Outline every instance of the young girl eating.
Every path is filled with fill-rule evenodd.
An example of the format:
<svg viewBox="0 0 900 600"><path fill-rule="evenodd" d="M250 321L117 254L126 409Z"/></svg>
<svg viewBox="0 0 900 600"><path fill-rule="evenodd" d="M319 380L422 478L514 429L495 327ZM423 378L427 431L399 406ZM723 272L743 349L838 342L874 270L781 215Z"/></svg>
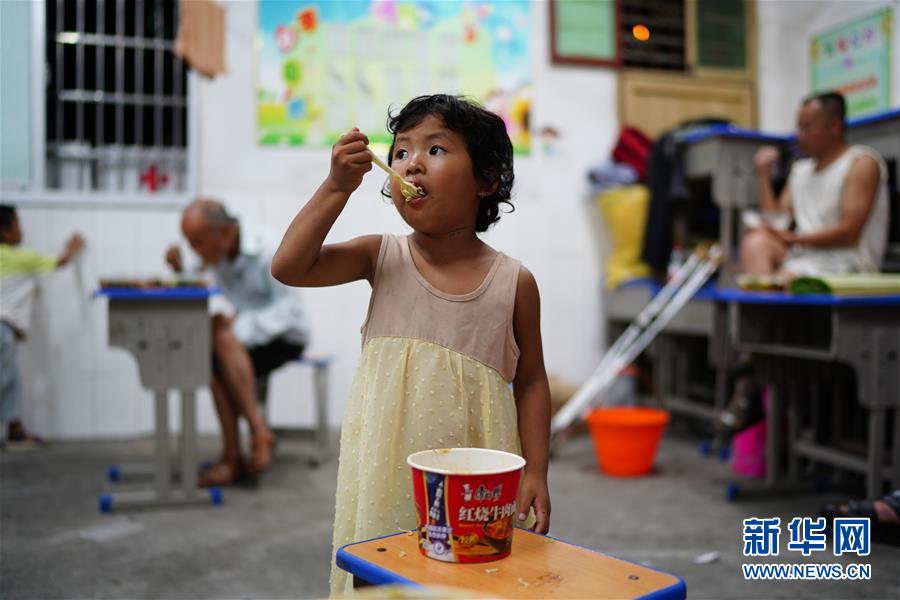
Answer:
<svg viewBox="0 0 900 600"><path fill-rule="evenodd" d="M333 548L417 526L407 456L415 451L447 447L482 447L520 453L527 461L519 495L519 521L525 521L533 509L533 529L543 534L549 530L550 503L547 480L549 433L549 390L543 360L538 289L533 275L516 260L490 247L477 236L500 218L499 203L509 203L514 176L512 146L501 117L456 96L435 95L415 98L388 121L393 138L388 162L402 177L419 188L418 196L404 197L397 179L390 180L390 196L401 217L414 230L409 236L369 235L338 244L322 245L327 234L372 165L367 136L356 129L342 136L333 147L330 174L291 223L271 266L275 278L294 286L329 286L365 279L373 286L368 314L362 328L362 350L342 425ZM351 588L350 578L332 564L331 594L343 594Z"/></svg>

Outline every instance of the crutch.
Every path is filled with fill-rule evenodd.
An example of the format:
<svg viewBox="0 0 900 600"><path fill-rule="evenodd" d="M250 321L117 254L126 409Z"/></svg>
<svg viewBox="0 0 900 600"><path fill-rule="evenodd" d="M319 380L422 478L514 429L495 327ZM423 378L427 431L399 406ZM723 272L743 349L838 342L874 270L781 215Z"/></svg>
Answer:
<svg viewBox="0 0 900 600"><path fill-rule="evenodd" d="M706 249L698 248L689 257L662 289L657 293L622 334L617 339L604 355L599 365L588 379L587 383L568 401L554 419L554 423L559 423L558 429L562 429L571 423L581 408L585 397L591 398L590 390L584 388L590 383L597 380L606 373L609 368L610 363L618 358L624 350L633 345L647 325L653 321L675 294L690 277L703 260L706 254Z"/></svg>
<svg viewBox="0 0 900 600"><path fill-rule="evenodd" d="M619 336L611 347L606 352L591 377L595 376L605 369L608 362L615 358L626 348L633 344L643 329L658 315L660 311L690 276L701 262L706 253L705 249L698 248L690 255L688 259L676 272L661 290L655 295L623 333Z"/></svg>
<svg viewBox="0 0 900 600"><path fill-rule="evenodd" d="M672 279L641 312L629 328L623 333L606 354L598 367L588 380L559 411L551 421L551 433L554 437L580 416L598 394L611 384L619 371L636 358L706 282L718 267L722 257L720 248L716 245L707 250L698 249Z"/></svg>

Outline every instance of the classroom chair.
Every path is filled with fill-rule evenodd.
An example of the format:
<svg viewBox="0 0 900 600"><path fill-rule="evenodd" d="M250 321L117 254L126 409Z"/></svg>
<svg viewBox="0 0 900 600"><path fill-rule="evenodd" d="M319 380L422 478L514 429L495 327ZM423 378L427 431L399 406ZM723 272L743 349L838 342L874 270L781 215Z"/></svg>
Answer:
<svg viewBox="0 0 900 600"><path fill-rule="evenodd" d="M328 426L328 374L329 368L334 359L334 356L308 356L304 355L286 364L283 368L294 366L312 367L313 371L313 390L315 417L315 424L310 428L294 427L272 427L270 420L268 401L268 376L257 378L257 391L258 401L261 407L264 420L281 437L304 437L311 436L314 444L314 451L308 459L309 466L316 467L321 464L328 456L329 435Z"/></svg>

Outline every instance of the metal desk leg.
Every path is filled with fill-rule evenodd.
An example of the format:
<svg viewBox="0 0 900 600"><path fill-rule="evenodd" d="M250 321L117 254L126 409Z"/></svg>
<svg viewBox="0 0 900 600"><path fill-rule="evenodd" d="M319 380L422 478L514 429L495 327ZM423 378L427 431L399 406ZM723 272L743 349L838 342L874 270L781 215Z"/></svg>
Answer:
<svg viewBox="0 0 900 600"><path fill-rule="evenodd" d="M900 407L893 408L894 418L894 428L891 465L892 471L892 489L896 490L900 489Z"/></svg>
<svg viewBox="0 0 900 600"><path fill-rule="evenodd" d="M840 387L832 382L830 397L830 429L824 445L837 446L844 435L842 428L843 420L843 408L844 394ZM829 463L832 468L832 481L834 485L841 485L846 479L846 473L844 469L840 468L832 463Z"/></svg>
<svg viewBox="0 0 900 600"><path fill-rule="evenodd" d="M780 426L783 420L782 416L784 399L782 395L783 389L780 385L770 385L769 405L766 414L767 433L766 444L766 487L774 487L780 482L781 436Z"/></svg>
<svg viewBox="0 0 900 600"><path fill-rule="evenodd" d="M728 371L729 367L725 364L720 364L715 367L714 409L716 414L720 413L724 409L727 404L728 386Z"/></svg>
<svg viewBox="0 0 900 600"><path fill-rule="evenodd" d="M329 437L328 426L328 400L327 395L328 365L316 368L314 373L315 396L317 416L316 444L320 460L324 460L328 450Z"/></svg>
<svg viewBox="0 0 900 600"><path fill-rule="evenodd" d="M139 508L149 508L207 503L220 504L222 500L221 492L217 487L204 490L196 488L196 435L195 394L194 390L181 390L182 409L181 458L180 462L181 478L181 488L174 488L172 482L172 467L170 463L170 440L168 424L168 391L155 391L156 423L154 468L155 486L149 489L121 491L113 494L103 494L99 499L101 512L109 512L116 509Z"/></svg>
<svg viewBox="0 0 900 600"><path fill-rule="evenodd" d="M683 352L672 352L672 391L674 395L686 399L687 397L687 372L685 356Z"/></svg>
<svg viewBox="0 0 900 600"><path fill-rule="evenodd" d="M155 394L155 419L156 423L155 432L155 486L158 499L164 501L169 498L171 485L168 410L168 404L167 391L157 390Z"/></svg>
<svg viewBox="0 0 900 600"><path fill-rule="evenodd" d="M182 410L181 453L181 482L185 497L196 491L197 480L196 439L196 406L194 390L184 389L180 391Z"/></svg>
<svg viewBox="0 0 900 600"><path fill-rule="evenodd" d="M734 246L734 232L735 208L730 207L720 209L720 245L723 251L723 260L722 264L726 266L720 270L720 284L730 283L730 281L726 282L725 279L734 278L728 272L727 266L730 264ZM733 181L732 186L739 186L739 183Z"/></svg>
<svg viewBox="0 0 900 600"><path fill-rule="evenodd" d="M665 408L668 404L668 399L672 394L672 355L670 343L666 335L660 335L655 342L656 350L656 354L655 375L657 406Z"/></svg>
<svg viewBox="0 0 900 600"><path fill-rule="evenodd" d="M716 303L715 312L715 333L710 339L710 351L709 362L715 365L715 385L714 408L717 413L721 412L728 403L728 377L731 366L735 362L732 349L733 345L729 337L727 304L721 303Z"/></svg>
<svg viewBox="0 0 900 600"><path fill-rule="evenodd" d="M867 498L877 498L881 496L883 487L885 463L885 437L887 409L881 408L869 409L869 433L866 474Z"/></svg>
<svg viewBox="0 0 900 600"><path fill-rule="evenodd" d="M796 380L786 384L787 433L787 442L788 464L787 479L792 484L798 484L800 477L800 463L799 456L795 451L795 445L800 436L800 416L799 397Z"/></svg>

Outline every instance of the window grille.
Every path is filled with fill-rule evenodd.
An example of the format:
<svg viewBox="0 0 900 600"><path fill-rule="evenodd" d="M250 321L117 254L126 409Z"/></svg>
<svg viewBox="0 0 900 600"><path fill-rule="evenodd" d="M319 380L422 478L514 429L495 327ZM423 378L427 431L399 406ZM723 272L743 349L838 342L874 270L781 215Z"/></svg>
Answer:
<svg viewBox="0 0 900 600"><path fill-rule="evenodd" d="M622 42L622 62L625 67L682 71L686 70L684 3L670 0L621 0L620 38ZM633 35L632 30L635 25L644 25L650 30L650 38L645 41L638 41Z"/></svg>
<svg viewBox="0 0 900 600"><path fill-rule="evenodd" d="M172 53L178 28L178 0L47 0L45 7L46 21L45 188L81 192L124 192L131 195L160 193L169 195L188 192L188 81L186 64Z"/></svg>

